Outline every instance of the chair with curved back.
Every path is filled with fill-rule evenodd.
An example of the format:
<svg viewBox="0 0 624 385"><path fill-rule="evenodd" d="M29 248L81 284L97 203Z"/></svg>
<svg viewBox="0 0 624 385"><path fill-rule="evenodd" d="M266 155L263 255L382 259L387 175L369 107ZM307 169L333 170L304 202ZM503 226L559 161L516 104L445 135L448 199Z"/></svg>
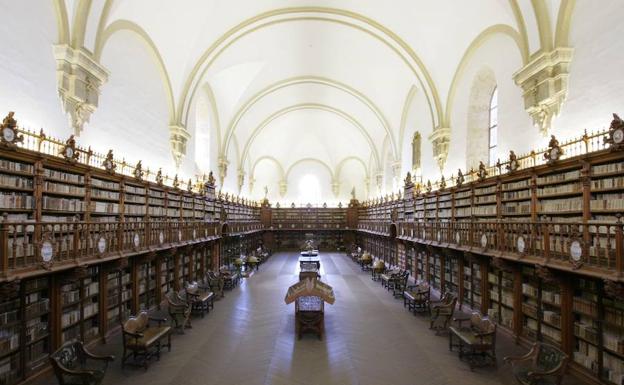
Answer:
<svg viewBox="0 0 624 385"><path fill-rule="evenodd" d="M545 384L560 385L566 370L569 358L566 354L556 347L549 344L537 342L526 355L519 357L504 357L504 362L510 364L512 368L512 374L519 384L524 385L534 385Z"/></svg>
<svg viewBox="0 0 624 385"><path fill-rule="evenodd" d="M103 356L95 355L86 350L82 342L76 340L72 340L65 343L56 351L49 356L55 374L60 385L80 384L81 385L99 385L103 381L109 362L114 361L114 356Z"/></svg>
<svg viewBox="0 0 624 385"><path fill-rule="evenodd" d="M432 304L430 311L431 315L430 324L430 329L436 330L436 334L439 334L439 332L447 329L453 316L458 298L452 293L446 292L435 305Z"/></svg>
<svg viewBox="0 0 624 385"><path fill-rule="evenodd" d="M190 316L191 314L192 308L191 304L182 298L175 291L171 290L165 296L166 299L168 312L171 318L172 327L176 328L181 334L184 334L184 328L191 328Z"/></svg>

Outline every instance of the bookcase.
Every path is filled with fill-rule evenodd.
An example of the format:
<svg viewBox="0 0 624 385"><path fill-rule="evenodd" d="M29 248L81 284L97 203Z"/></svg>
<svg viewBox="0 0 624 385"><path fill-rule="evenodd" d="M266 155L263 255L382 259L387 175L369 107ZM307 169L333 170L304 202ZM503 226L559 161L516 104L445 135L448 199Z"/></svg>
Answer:
<svg viewBox="0 0 624 385"><path fill-rule="evenodd" d="M132 270L131 266L117 268L112 268L104 274L106 285L106 303L105 309L106 313L103 322L106 322L107 331L113 330L132 312L133 286L131 278Z"/></svg>
<svg viewBox="0 0 624 385"><path fill-rule="evenodd" d="M47 359L48 355L51 351L51 335L50 331L51 315L51 277L42 277L29 280L24 283L22 296L23 300L22 315L22 334L21 339L22 351L24 363L24 376L27 377L31 374L39 370L47 364Z"/></svg>
<svg viewBox="0 0 624 385"><path fill-rule="evenodd" d="M138 310L149 310L155 308L157 304L156 291L156 260L145 260L138 263L137 270L137 278Z"/></svg>
<svg viewBox="0 0 624 385"><path fill-rule="evenodd" d="M120 209L122 193L121 183L100 177L88 177L88 183L87 196L88 208L86 220L90 220L94 222L119 222L121 212Z"/></svg>
<svg viewBox="0 0 624 385"><path fill-rule="evenodd" d="M61 334L60 343L75 339L79 339L87 343L100 336L100 319L99 315L100 307L99 266L93 266L86 268L80 277L70 277L62 278L59 290L61 311L60 316Z"/></svg>
<svg viewBox="0 0 624 385"><path fill-rule="evenodd" d="M43 188L41 192L41 220L49 222L61 222L70 221L76 218L84 220L88 205L88 199L85 199L87 190L85 176L80 174L64 171L59 167L58 169L51 166L44 166L42 171L43 184Z"/></svg>
<svg viewBox="0 0 624 385"><path fill-rule="evenodd" d="M512 331L514 327L513 321L514 317L514 277L513 273L490 265L488 272L489 302L488 313L489 317L499 324L504 326Z"/></svg>
<svg viewBox="0 0 624 385"><path fill-rule="evenodd" d="M123 191L124 191L122 204L123 206L123 217L126 222L139 221L147 215L148 204L147 191L146 186L141 184L125 181L123 185Z"/></svg>

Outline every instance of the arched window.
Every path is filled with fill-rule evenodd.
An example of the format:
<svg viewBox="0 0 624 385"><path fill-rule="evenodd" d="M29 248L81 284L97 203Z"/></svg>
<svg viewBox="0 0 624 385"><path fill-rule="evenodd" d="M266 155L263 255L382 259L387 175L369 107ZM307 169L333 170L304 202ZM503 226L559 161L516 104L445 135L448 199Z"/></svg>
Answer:
<svg viewBox="0 0 624 385"><path fill-rule="evenodd" d="M488 133L489 141L488 148L489 162L490 166L494 165L497 160L497 142L498 120L498 103L497 88L495 88L491 96L489 110L489 118Z"/></svg>
<svg viewBox="0 0 624 385"><path fill-rule="evenodd" d="M299 184L299 196L298 198L300 202L305 204L309 203L314 204L319 204L321 199L321 191L320 184L319 180L317 176L311 174L307 174L300 179Z"/></svg>

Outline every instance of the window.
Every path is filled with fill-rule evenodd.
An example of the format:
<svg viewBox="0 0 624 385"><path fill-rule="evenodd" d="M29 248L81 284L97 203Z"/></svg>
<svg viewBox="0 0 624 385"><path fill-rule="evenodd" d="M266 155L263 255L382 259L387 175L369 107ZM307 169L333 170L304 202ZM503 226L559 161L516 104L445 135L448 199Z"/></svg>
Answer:
<svg viewBox="0 0 624 385"><path fill-rule="evenodd" d="M311 174L307 174L300 179L299 184L299 202L305 204L309 203L313 204L319 204L321 198L321 192L319 180L316 176Z"/></svg>
<svg viewBox="0 0 624 385"><path fill-rule="evenodd" d="M497 88L495 88L493 92L490 100L488 133L489 139L488 151L489 157L489 165L491 166L495 164L497 160L497 153L496 149L497 145L498 118L498 103Z"/></svg>

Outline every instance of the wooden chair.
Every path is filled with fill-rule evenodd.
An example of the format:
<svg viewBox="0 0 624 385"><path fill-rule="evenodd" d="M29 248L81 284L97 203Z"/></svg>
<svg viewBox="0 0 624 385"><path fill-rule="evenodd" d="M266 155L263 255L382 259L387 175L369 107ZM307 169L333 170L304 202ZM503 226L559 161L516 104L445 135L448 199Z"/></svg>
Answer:
<svg viewBox="0 0 624 385"><path fill-rule="evenodd" d="M406 307L415 314L418 312L430 312L430 287L427 282L422 282L416 285L408 286L403 292L404 303L404 307Z"/></svg>
<svg viewBox="0 0 624 385"><path fill-rule="evenodd" d="M159 360L162 347L167 347L171 352L171 327L164 325L167 319L149 317L147 313L144 311L135 317L131 317L122 324L123 355L121 362L122 370L125 366L129 357L133 358L132 364L142 366L147 370L150 358L155 357ZM157 322L157 326L151 326L150 321ZM162 342L165 338L167 340L166 345Z"/></svg>
<svg viewBox="0 0 624 385"><path fill-rule="evenodd" d="M545 384L560 385L566 370L569 357L555 346L549 344L537 342L526 355L519 357L506 357L502 360L512 366L512 373L519 384L526 385L534 385Z"/></svg>
<svg viewBox="0 0 624 385"><path fill-rule="evenodd" d="M76 340L72 340L65 343L57 350L49 356L55 375L60 385L69 385L73 384L88 385L98 385L102 383L109 363L114 360L114 356L103 356L95 355L87 351L82 342Z"/></svg>
<svg viewBox="0 0 624 385"><path fill-rule="evenodd" d="M167 293L165 297L166 299L168 312L171 318L171 325L182 334L184 334L184 328L191 328L190 316L192 309L191 304L179 296L176 292L172 290Z"/></svg>
<svg viewBox="0 0 624 385"><path fill-rule="evenodd" d="M186 301L191 304L192 313L199 313L202 317L212 309L214 308L214 293L201 286L196 282L185 282L185 291Z"/></svg>
<svg viewBox="0 0 624 385"><path fill-rule="evenodd" d="M223 277L212 271L207 271L204 277L203 284L208 286L209 290L213 292L217 297L224 298L224 289L225 283Z"/></svg>
<svg viewBox="0 0 624 385"><path fill-rule="evenodd" d="M449 327L449 350L453 351L453 347L458 347L460 359L464 357L468 359L471 371L479 364L484 365L491 362L495 367L497 365L496 352L496 335L497 325L487 317L482 316L479 312L473 312L470 317L462 318L456 318L458 325ZM452 343L455 339L457 343ZM463 322L467 323L466 327Z"/></svg>
<svg viewBox="0 0 624 385"><path fill-rule="evenodd" d="M436 334L439 334L439 332L447 329L452 319L457 301L457 297L453 294L447 291L436 305L432 305L430 311L430 329L436 330Z"/></svg>
<svg viewBox="0 0 624 385"><path fill-rule="evenodd" d="M393 281L392 286L393 295L395 298L399 298L403 296L403 293L406 289L409 276L409 272L407 270L403 270L401 274Z"/></svg>

